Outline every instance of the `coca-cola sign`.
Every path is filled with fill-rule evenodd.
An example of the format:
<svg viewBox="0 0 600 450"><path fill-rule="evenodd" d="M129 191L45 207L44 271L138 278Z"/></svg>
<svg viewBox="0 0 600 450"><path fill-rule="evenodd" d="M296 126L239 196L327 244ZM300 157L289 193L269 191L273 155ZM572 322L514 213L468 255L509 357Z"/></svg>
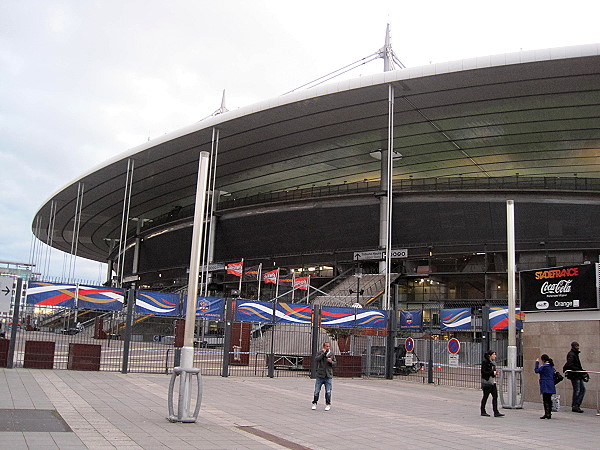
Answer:
<svg viewBox="0 0 600 450"><path fill-rule="evenodd" d="M583 265L533 270L520 272L521 310L525 312L548 311L585 310L599 309L598 296L598 264L587 264Z"/></svg>

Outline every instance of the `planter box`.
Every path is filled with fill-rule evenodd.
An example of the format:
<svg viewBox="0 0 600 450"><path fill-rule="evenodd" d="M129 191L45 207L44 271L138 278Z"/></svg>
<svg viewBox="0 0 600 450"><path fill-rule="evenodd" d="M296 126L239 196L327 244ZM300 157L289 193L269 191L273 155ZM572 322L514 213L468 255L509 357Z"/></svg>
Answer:
<svg viewBox="0 0 600 450"><path fill-rule="evenodd" d="M72 370L95 371L100 371L101 345L89 344L80 344L70 343L69 346L67 369Z"/></svg>
<svg viewBox="0 0 600 450"><path fill-rule="evenodd" d="M25 341L25 347L23 367L26 368L53 369L55 346L55 341Z"/></svg>
<svg viewBox="0 0 600 450"><path fill-rule="evenodd" d="M2 339L4 338L0 339L0 367L7 367L8 357L8 353L10 341L9 339Z"/></svg>
<svg viewBox="0 0 600 450"><path fill-rule="evenodd" d="M337 364L334 368L334 377L362 377L362 356L340 355L336 355ZM310 370L311 368L312 357L303 357L303 363L302 365L305 370Z"/></svg>
<svg viewBox="0 0 600 450"><path fill-rule="evenodd" d="M337 365L333 368L334 377L362 377L362 356L340 355L336 355Z"/></svg>

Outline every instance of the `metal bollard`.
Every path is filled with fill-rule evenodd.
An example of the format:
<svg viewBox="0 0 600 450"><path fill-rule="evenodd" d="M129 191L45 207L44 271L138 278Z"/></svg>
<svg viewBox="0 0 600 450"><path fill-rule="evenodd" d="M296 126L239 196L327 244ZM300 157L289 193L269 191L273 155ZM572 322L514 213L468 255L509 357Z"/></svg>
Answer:
<svg viewBox="0 0 600 450"><path fill-rule="evenodd" d="M202 384L201 380L200 369L196 368L187 368L175 367L172 376L169 387L168 398L168 402L169 416L166 418L171 422L195 423L200 411L202 396ZM197 382L197 394L196 405L193 414L190 415L192 390L191 389L191 379L195 374ZM175 382L179 375L183 376L180 380L177 410L177 415L175 415L173 398Z"/></svg>
<svg viewBox="0 0 600 450"><path fill-rule="evenodd" d="M524 401L524 381L522 376L523 368L501 368L499 380L499 393L502 407L508 409L522 409ZM505 402L503 389L502 389L505 373L507 374L508 398L506 402ZM520 392L517 393L517 374L520 374Z"/></svg>

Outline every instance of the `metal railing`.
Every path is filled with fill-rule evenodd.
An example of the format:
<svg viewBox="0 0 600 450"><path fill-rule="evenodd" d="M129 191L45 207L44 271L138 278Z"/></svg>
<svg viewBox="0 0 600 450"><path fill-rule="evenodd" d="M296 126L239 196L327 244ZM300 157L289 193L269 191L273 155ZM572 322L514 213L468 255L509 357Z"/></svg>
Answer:
<svg viewBox="0 0 600 450"><path fill-rule="evenodd" d="M397 179L393 181L393 192L446 191L452 190L497 191L516 190L520 192L527 191L600 191L600 178L562 177L528 177L516 175L507 177L455 177L409 178ZM368 180L359 182L301 188L290 190L268 192L236 197L224 197L217 205L217 210L223 210L246 206L324 197L371 193L376 194L381 192L380 180ZM181 208L175 208L168 213L155 217L141 229L145 230L192 217L194 212L194 204ZM132 231L127 238L132 238L136 232Z"/></svg>

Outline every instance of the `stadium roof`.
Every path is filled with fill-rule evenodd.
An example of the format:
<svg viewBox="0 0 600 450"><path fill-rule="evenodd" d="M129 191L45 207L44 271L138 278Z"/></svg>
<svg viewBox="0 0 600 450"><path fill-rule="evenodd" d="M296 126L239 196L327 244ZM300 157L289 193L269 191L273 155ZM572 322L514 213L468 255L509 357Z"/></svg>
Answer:
<svg viewBox="0 0 600 450"><path fill-rule="evenodd" d="M324 85L308 90L296 92L214 116L134 148L83 175L56 193L39 209L33 222L34 234L45 243L53 203L56 209L52 246L70 253L79 188L83 191L77 256L106 261L108 249L106 238L118 238L121 225L128 161L132 160L134 169L130 217L153 218L166 213L176 206L187 206L194 202L199 151L210 151L214 127L219 129L216 187L236 198L258 193L380 179L380 162L370 154L387 146L388 110L388 85L393 84L395 92L394 150L403 156L394 166L394 179L408 178L468 176L472 177L525 176L562 176L600 177L600 44L496 55L392 71Z"/></svg>

